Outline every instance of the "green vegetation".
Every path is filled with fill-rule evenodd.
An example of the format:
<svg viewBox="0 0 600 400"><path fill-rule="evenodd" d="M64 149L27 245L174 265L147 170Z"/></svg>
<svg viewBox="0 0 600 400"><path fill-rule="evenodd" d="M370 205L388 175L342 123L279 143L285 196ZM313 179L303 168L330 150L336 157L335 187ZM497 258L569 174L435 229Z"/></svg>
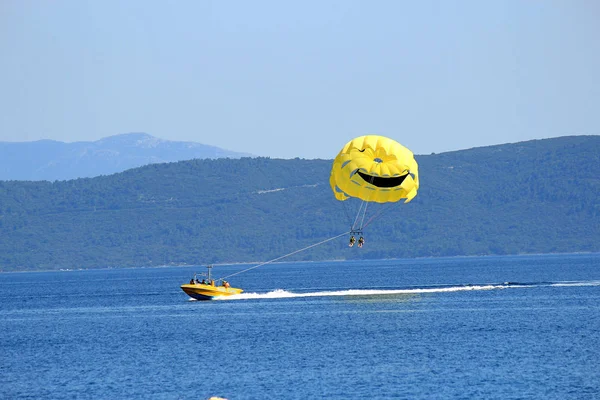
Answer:
<svg viewBox="0 0 600 400"><path fill-rule="evenodd" d="M114 175L66 181L46 182L0 181L0 271L75 268L123 267L210 263L266 261L347 231L358 203L338 202L332 197L328 182L331 160L245 158L241 159L196 160L145 166ZM386 208L379 205L369 206L369 215L385 212L365 230L366 244L363 249L348 249L345 237L301 253L285 260L304 260L407 257L600 251L600 136L575 136L488 147L417 157L420 167L421 188L417 197L409 204L397 203Z"/></svg>

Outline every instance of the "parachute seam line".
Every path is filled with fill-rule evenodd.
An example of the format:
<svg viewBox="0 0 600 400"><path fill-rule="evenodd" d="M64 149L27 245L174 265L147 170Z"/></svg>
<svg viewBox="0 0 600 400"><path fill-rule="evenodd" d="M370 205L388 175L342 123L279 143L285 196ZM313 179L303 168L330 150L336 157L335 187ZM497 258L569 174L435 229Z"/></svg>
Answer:
<svg viewBox="0 0 600 400"><path fill-rule="evenodd" d="M219 279L219 280L223 280L231 277L252 270L261 266L266 265L290 256L320 245L346 235L351 232L349 231L324 240L306 247L268 261L235 273L231 274Z"/></svg>

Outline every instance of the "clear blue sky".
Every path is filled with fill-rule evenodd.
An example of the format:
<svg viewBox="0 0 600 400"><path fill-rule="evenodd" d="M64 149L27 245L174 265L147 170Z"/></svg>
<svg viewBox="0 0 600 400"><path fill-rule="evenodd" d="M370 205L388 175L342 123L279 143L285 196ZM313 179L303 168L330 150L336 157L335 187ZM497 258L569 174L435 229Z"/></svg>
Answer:
<svg viewBox="0 0 600 400"><path fill-rule="evenodd" d="M333 158L345 143L353 137L371 133L393 137L419 155L488 145L567 135L600 134L600 1L531 1L353 1L349 0L247 1L58 0L54 1L4 0L0 4L0 141L26 141L49 139L64 141L90 141L121 133L144 132L168 140L193 141L257 155L286 158Z"/></svg>

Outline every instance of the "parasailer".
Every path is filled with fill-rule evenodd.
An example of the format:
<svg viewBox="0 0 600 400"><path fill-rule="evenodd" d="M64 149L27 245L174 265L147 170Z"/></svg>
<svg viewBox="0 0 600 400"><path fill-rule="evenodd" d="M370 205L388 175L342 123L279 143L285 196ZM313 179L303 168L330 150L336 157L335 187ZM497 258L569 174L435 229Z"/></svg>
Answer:
<svg viewBox="0 0 600 400"><path fill-rule="evenodd" d="M408 203L416 196L419 187L418 166L411 151L397 142L387 137L375 135L365 135L349 141L341 150L333 162L330 177L330 185L337 200L345 201L351 198L356 198L362 201L357 214L351 227L351 232L360 232L373 218L365 224L364 220L368 203L372 202L379 203L394 203L404 199L404 203ZM364 242L364 238L359 244L360 248Z"/></svg>
<svg viewBox="0 0 600 400"><path fill-rule="evenodd" d="M358 247L361 248L363 247L364 243L364 237L361 236L358 241Z"/></svg>

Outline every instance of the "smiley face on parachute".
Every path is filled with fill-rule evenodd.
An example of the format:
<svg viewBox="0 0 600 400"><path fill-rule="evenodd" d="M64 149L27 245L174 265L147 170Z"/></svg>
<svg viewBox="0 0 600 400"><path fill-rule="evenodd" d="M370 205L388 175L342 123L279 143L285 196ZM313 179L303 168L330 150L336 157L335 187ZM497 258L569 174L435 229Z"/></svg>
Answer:
<svg viewBox="0 0 600 400"><path fill-rule="evenodd" d="M366 135L354 139L347 143L334 160L330 177L330 184L336 198L343 201L351 197L359 198L365 201L372 201L380 203L395 202L404 199L406 204L415 197L419 187L418 166L411 151L397 142L386 137L374 135Z"/></svg>

